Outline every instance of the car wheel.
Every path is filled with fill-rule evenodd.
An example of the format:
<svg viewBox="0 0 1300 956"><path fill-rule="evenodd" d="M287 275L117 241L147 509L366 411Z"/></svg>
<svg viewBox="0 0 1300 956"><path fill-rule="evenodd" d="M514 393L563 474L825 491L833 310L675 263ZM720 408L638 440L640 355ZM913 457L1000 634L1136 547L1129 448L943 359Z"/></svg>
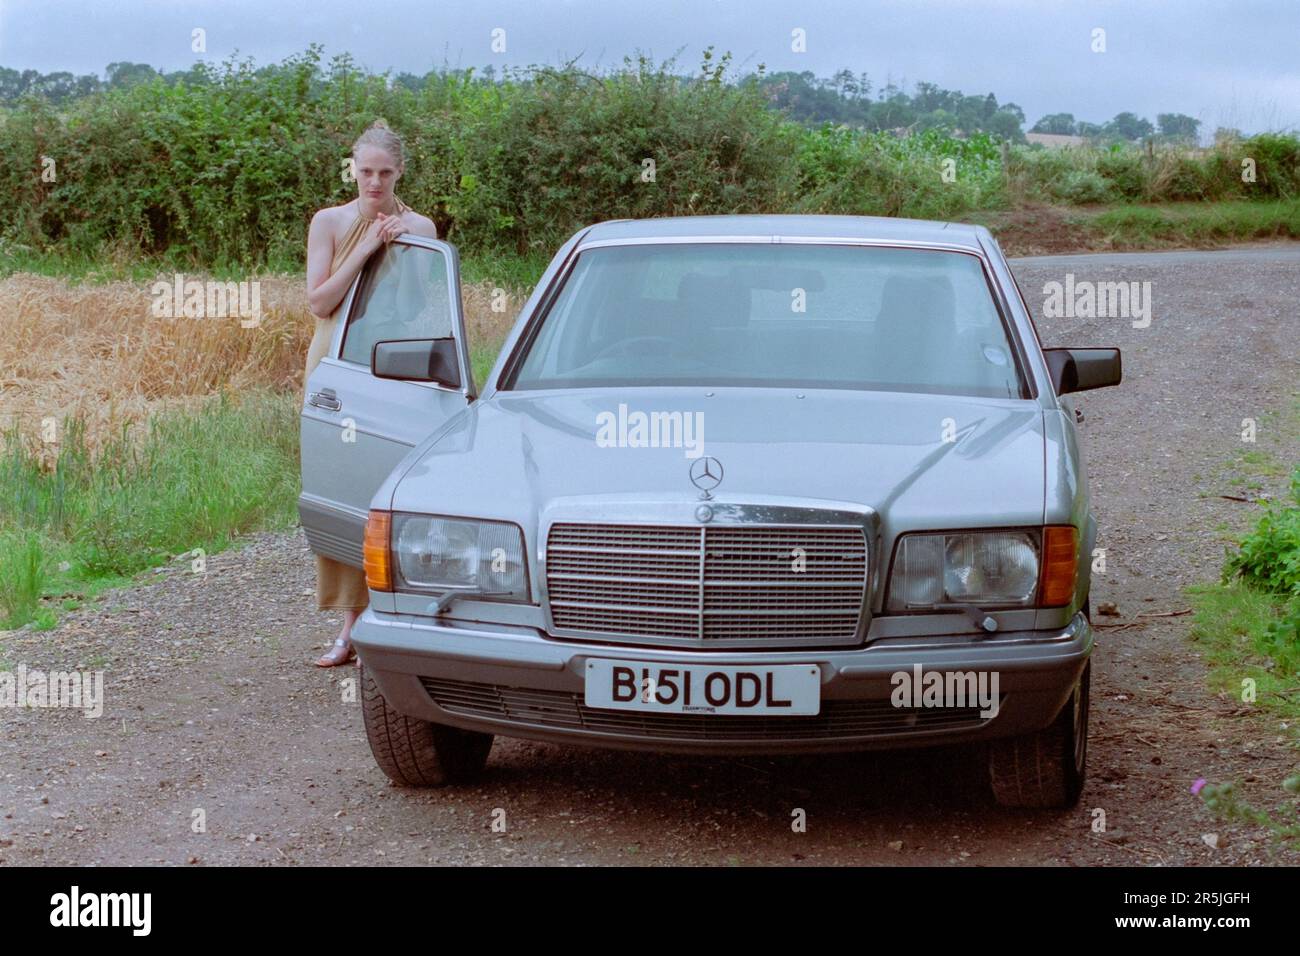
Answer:
<svg viewBox="0 0 1300 956"><path fill-rule="evenodd" d="M1007 807L1072 807L1079 801L1086 775L1087 737L1089 713L1090 660L1086 665L1071 696L1052 725L1042 731L991 742L989 752L989 770L993 794L998 804Z"/></svg>
<svg viewBox="0 0 1300 956"><path fill-rule="evenodd" d="M471 779L483 771L493 740L493 734L471 731L405 716L390 708L371 675L359 664L363 717L367 738L376 762L389 778L400 785L431 787Z"/></svg>

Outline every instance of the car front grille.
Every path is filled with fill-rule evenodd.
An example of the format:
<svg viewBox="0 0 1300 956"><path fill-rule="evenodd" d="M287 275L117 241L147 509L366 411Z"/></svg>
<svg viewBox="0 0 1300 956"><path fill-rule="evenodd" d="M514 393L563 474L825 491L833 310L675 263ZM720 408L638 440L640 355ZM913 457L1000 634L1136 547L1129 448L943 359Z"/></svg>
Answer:
<svg viewBox="0 0 1300 956"><path fill-rule="evenodd" d="M978 707L952 708L897 708L888 700L823 700L820 714L803 716L676 714L598 709L586 706L581 693L530 689L422 676L421 681L435 704L450 713L523 725L642 738L702 741L787 741L868 737L977 728L993 718L981 718Z"/></svg>
<svg viewBox="0 0 1300 956"><path fill-rule="evenodd" d="M609 640L691 646L801 646L856 643L867 584L868 552L862 528L807 525L785 526L686 526L555 523L547 538L546 573L549 605L555 632L560 636L598 636Z"/></svg>

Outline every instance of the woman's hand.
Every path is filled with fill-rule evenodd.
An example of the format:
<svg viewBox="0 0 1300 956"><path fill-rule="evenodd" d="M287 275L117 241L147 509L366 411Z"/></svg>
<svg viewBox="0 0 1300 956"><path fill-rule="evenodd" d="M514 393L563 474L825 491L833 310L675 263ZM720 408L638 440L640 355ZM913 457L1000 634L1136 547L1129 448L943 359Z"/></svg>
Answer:
<svg viewBox="0 0 1300 956"><path fill-rule="evenodd" d="M368 229L363 240L368 252L372 252L381 246L387 244L406 231L401 215L389 215L380 213Z"/></svg>

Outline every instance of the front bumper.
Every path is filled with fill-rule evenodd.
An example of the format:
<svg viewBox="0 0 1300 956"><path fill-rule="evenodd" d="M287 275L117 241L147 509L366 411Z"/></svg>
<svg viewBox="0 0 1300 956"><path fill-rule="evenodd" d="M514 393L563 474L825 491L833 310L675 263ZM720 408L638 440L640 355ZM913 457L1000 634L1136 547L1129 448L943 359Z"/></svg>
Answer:
<svg viewBox="0 0 1300 956"><path fill-rule="evenodd" d="M795 753L903 748L984 740L1031 732L1048 726L1065 704L1093 649L1093 629L1081 613L1061 630L1005 632L983 639L961 636L879 639L859 649L701 652L598 644L548 638L534 629L501 625L434 623L432 618L374 612L370 607L355 624L352 634L360 659L392 708L409 717L500 735L578 745L678 753ZM584 703L585 662L593 656L642 662L734 665L815 664L821 669L821 713L815 716L736 716L646 713L588 708ZM1000 700L995 717L981 717L977 708L898 708L891 701L895 673L912 673L915 664L929 671L996 673Z"/></svg>

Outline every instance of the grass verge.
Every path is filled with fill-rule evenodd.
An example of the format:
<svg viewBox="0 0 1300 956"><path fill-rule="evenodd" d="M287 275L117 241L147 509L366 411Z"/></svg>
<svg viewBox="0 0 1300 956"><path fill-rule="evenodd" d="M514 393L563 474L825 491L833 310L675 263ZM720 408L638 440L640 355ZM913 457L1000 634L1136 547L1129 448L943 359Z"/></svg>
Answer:
<svg viewBox="0 0 1300 956"><path fill-rule="evenodd" d="M1185 202L1154 205L1134 205L1109 208L1093 214L1077 214L1075 219L1093 236L1092 243L1101 248L1124 249L1142 249L1209 245L1256 240L1300 238L1300 199L1276 201L1227 201L1212 203Z"/></svg>
<svg viewBox="0 0 1300 956"><path fill-rule="evenodd" d="M1264 592L1236 579L1221 583L1194 585L1188 589L1194 609L1192 636L1212 670L1209 677L1212 688L1239 699L1246 693L1248 699L1288 725L1293 740L1300 741L1300 647L1294 615L1288 622L1291 601L1285 596Z"/></svg>
<svg viewBox="0 0 1300 956"><path fill-rule="evenodd" d="M64 279L72 283L102 283L118 281L149 283L177 272L224 281L239 281L262 276L286 277L305 282L302 261L276 261L253 274L238 264L224 264L209 268L197 263L162 256L148 257L110 250L94 254L71 251L41 251L0 241L0 279L21 272ZM523 256L506 253L461 250L461 281L469 284L482 283L500 286L509 290L532 289L549 263L551 253L534 252Z"/></svg>
<svg viewBox="0 0 1300 956"><path fill-rule="evenodd" d="M225 547L239 534L264 528L288 528L295 522L299 479L297 394L256 393L238 396L222 393L194 410L173 409L151 416L146 433L133 439L125 430L92 453L86 445L84 423L75 418L66 420L53 467L42 467L40 456L14 429L6 432L0 456L0 628L16 628L28 622L50 627L58 613L142 571L199 548L206 554Z"/></svg>
<svg viewBox="0 0 1300 956"><path fill-rule="evenodd" d="M1270 503L1255 525L1228 553L1221 582L1197 585L1188 589L1194 611L1191 638L1200 648L1210 669L1210 686L1258 709L1283 732L1293 746L1300 746L1300 464L1293 464L1288 497ZM1280 782L1283 791L1293 796L1272 810L1253 808L1238 794L1234 780L1202 785L1198 791L1206 806L1223 819L1252 822L1269 828L1279 839L1300 844L1300 822L1296 822L1294 796L1300 793L1300 764ZM1260 475L1275 476L1280 468L1268 454L1251 452L1240 455L1234 464L1239 470L1243 465ZM1300 432L1300 403L1296 403L1283 429L1293 441Z"/></svg>

